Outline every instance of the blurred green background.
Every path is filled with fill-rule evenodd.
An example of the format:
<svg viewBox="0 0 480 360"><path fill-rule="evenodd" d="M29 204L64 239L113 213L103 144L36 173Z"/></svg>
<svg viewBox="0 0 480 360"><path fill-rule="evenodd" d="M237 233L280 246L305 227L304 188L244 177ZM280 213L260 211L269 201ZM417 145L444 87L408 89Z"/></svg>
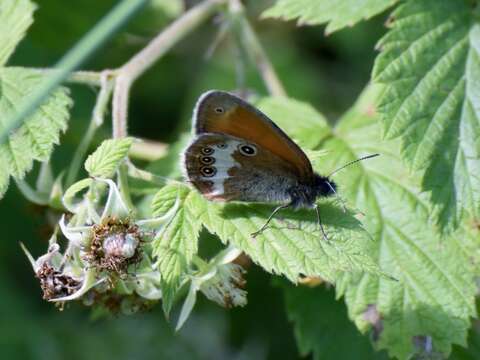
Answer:
<svg viewBox="0 0 480 360"><path fill-rule="evenodd" d="M74 303L61 312L41 299L40 289L29 264L18 244L22 240L36 257L46 250L50 230L46 224L46 210L27 203L13 184L0 204L3 234L0 244L0 353L3 359L200 359L293 359L300 356L295 342L293 326L285 313L284 287L292 286L276 280L255 266L248 268L248 307L226 311L201 297L192 316L179 333L174 333L172 324L166 322L160 306L148 313L105 319L92 319L90 310ZM368 80L375 55L374 44L384 32L385 14L325 38L323 27L299 28L294 24L271 20L259 20L259 14L274 1L245 1L250 19L290 96L310 103L327 116L332 123L351 105ZM204 91L212 88L234 90L237 84L235 68L236 51L232 40L226 37L210 58L206 58L207 50L214 41L222 19L217 17L208 22L178 45L134 85L130 104L129 127L131 135L169 143L176 141L181 133L188 130L191 111L197 97ZM41 67L51 66L117 2L110 0L78 0L74 2L59 0L41 0L31 29L11 60L10 65ZM175 5L166 12L161 0L153 2L84 65L84 69L100 70L119 66L140 49L176 15ZM71 86L74 103L68 131L62 138L62 145L55 150L52 163L56 174L68 163L87 126L95 97L95 90L82 86ZM361 336L348 321L343 303L335 301L333 289L299 289L318 299L318 312L326 312L322 331L336 341L345 335L345 342L360 341L367 350L370 346L368 336ZM266 94L266 90L252 65L247 63L246 80L248 88L260 94ZM348 354L341 344L329 348L327 358L358 358L356 354ZM97 143L111 134L107 123L97 135ZM212 237L205 236L202 244L207 246ZM195 1L179 2L190 7ZM179 310L178 306L171 317L175 320Z"/></svg>

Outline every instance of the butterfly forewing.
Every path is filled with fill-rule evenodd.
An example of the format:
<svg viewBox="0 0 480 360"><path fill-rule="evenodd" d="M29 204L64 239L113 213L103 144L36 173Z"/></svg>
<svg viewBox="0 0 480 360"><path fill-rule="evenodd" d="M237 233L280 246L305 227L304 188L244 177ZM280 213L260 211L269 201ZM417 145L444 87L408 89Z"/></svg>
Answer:
<svg viewBox="0 0 480 360"><path fill-rule="evenodd" d="M185 167L189 181L210 200L227 200L268 202L281 202L289 200L288 189L297 183L296 168L281 158L258 145L240 138L222 134L204 133L197 136L185 151Z"/></svg>
<svg viewBox="0 0 480 360"><path fill-rule="evenodd" d="M298 177L307 180L313 176L313 172L311 164L309 160L301 149L279 128L265 115L246 102L235 96L225 92L217 91L210 91L203 95L199 100L197 104L194 116L194 129L197 134L208 133L216 133L225 134L251 142L268 151L289 164L295 169Z"/></svg>

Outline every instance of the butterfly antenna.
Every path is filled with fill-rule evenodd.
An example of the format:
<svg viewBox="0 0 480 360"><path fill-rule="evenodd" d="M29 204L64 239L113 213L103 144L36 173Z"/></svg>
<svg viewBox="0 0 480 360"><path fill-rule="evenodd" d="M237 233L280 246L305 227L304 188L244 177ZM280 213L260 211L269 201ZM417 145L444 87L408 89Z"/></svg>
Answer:
<svg viewBox="0 0 480 360"><path fill-rule="evenodd" d="M373 154L365 156L349 162L346 164L335 170L326 177L329 178L341 170L358 162L375 157L379 156L380 154L376 153L378 154ZM331 188L331 185L330 186Z"/></svg>
<svg viewBox="0 0 480 360"><path fill-rule="evenodd" d="M346 203L344 199L337 193L335 189L327 179L326 183L327 185L332 191L338 199L340 202L342 206L344 213L348 212L347 211Z"/></svg>

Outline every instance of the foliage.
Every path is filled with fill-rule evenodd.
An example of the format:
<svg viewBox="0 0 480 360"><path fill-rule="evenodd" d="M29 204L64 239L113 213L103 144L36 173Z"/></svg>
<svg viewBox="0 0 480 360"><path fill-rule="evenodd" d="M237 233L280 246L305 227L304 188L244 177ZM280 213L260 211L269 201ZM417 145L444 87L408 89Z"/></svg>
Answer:
<svg viewBox="0 0 480 360"><path fill-rule="evenodd" d="M358 22L376 15L382 12L397 2L397 0L343 0L332 2L328 0L277 0L275 4L263 13L263 17L271 17L289 20L297 18L299 25L315 25L327 23L326 34L339 30L347 26L353 26Z"/></svg>
<svg viewBox="0 0 480 360"><path fill-rule="evenodd" d="M25 121L24 125L8 136L8 141L0 145L0 166L2 170L0 174L0 197L7 191L10 175L19 181L24 177L26 172L30 170L33 164L33 160L47 161L52 151L54 144L58 144L60 131L65 131L69 115L68 110L72 102L68 95L67 89L60 88L32 115ZM42 81L43 76L37 72L29 69L17 67L5 67L7 61L33 21L32 17L36 6L28 0L4 0L0 4L0 112L4 120L15 112L19 103L31 93L32 89ZM7 128L8 124L0 121L0 130Z"/></svg>
<svg viewBox="0 0 480 360"><path fill-rule="evenodd" d="M380 354L375 353L367 338L361 335L349 321L347 314L341 303L334 300L334 291L317 287L313 288L305 287L295 288L291 284L281 283L285 296L286 310L290 319L293 323L300 353L305 356L313 351L314 359L380 359L385 358L384 353Z"/></svg>
<svg viewBox="0 0 480 360"><path fill-rule="evenodd" d="M438 211L437 220L441 226L457 225L465 212L478 217L480 194L480 158L478 102L478 78L480 67L478 51L480 42L480 30L475 21L475 14L469 1L408 1L392 13L392 28L378 44L382 51L376 61L373 75L374 81L388 85L379 103L379 111L382 115L384 137L389 138L401 137L402 147L402 156L412 168L422 173L422 189L432 193L431 201Z"/></svg>
<svg viewBox="0 0 480 360"><path fill-rule="evenodd" d="M91 177L96 177L111 178L115 173L119 165L121 159L125 159L132 144L132 139L128 138L123 139L113 139L104 141L95 152L88 157L85 162L85 168Z"/></svg>
<svg viewBox="0 0 480 360"><path fill-rule="evenodd" d="M285 297L285 316L292 323L300 354L323 358L474 358L478 341L476 300L480 263L479 225L480 181L479 105L478 90L480 36L477 0L405 0L375 0L307 1L279 0L262 14L260 18L297 19L299 24L315 25L326 24L327 35L375 16L396 5L388 21L388 30L378 43L379 52L371 73L371 80L352 107L336 121L330 123L331 108L320 111L291 91L288 98L239 0L207 0L190 10L183 9L183 2L157 0L147 10L162 13L162 21L177 18L148 48L114 71L110 62L104 71L74 72L70 81L99 88L94 105L85 106L91 114L86 130L74 131L78 138L61 143L62 164L56 172L51 151L67 128L71 104L82 104L82 96L61 86L0 143L0 197L6 192L11 176L17 181L19 190L31 202L44 207L49 224L53 226L46 253L36 258L22 245L46 299L62 307L74 300L92 307L95 314L132 314L161 303L166 316L177 318L176 331L186 326L207 300L227 308L247 306L247 299L268 290L246 284L257 277L259 270L275 275L272 289ZM192 31L216 12L222 13L220 32L212 50L221 53L223 41L235 48L237 60L225 73L232 78L235 65L238 91L270 117L304 149L316 171L337 183L337 195L317 202L328 241L323 238L314 210L282 210L260 235L251 237L270 216L275 204L223 203L208 201L180 178L180 154L192 135L161 133L162 139L171 140L165 156L153 162L131 135L126 123L130 89L137 76L185 36L200 36ZM35 5L28 0L5 0L0 3L0 117L7 120L19 112L20 105L52 71L5 65L33 21ZM106 138L100 129L110 115L114 133L86 157L96 136ZM251 94L245 86L262 78L271 96ZM33 188L24 179L36 160L43 162ZM381 156L340 169L343 165L370 154ZM176 63L161 76L183 76ZM307 73L305 61L287 72ZM170 117L155 113L152 127ZM171 86L164 95L151 94L155 102L171 93ZM253 62L256 79L245 76ZM1 133L11 126L4 121L0 121ZM123 22L114 16L113 29ZM130 120L141 121L142 116L130 115ZM193 88L213 87L194 83ZM247 309L259 304L250 300Z"/></svg>

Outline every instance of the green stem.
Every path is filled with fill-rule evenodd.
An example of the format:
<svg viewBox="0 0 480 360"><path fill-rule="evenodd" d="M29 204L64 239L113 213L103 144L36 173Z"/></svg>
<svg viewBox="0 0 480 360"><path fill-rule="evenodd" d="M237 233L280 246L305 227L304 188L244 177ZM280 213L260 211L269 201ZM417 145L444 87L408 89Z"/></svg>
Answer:
<svg viewBox="0 0 480 360"><path fill-rule="evenodd" d="M124 163L119 166L118 173L118 177L117 181L120 193L122 194L124 201L125 199L126 204L129 209L135 209L132 200L130 193L130 191L128 181L128 174L127 165L128 164Z"/></svg>
<svg viewBox="0 0 480 360"><path fill-rule="evenodd" d="M156 175L148 171L137 168L134 164L129 161L127 161L128 176L134 178L152 183L156 185L163 186L167 184L183 184L182 182L178 181L168 178Z"/></svg>
<svg viewBox="0 0 480 360"><path fill-rule="evenodd" d="M103 72L89 71L73 71L65 80L66 82L84 84L94 86L101 86L102 80L102 76ZM50 76L59 72L59 69L49 68L30 68L28 69L40 75Z"/></svg>
<svg viewBox="0 0 480 360"><path fill-rule="evenodd" d="M240 25L240 35L244 43L244 48L248 51L251 58L255 64L270 94L276 96L288 96L283 86L257 36L246 17L244 8L240 0L230 0L230 11L233 16L238 18Z"/></svg>
<svg viewBox="0 0 480 360"><path fill-rule="evenodd" d="M209 264L197 255L194 255L192 258L192 262L197 266L200 271L206 270L209 265Z"/></svg>
<svg viewBox="0 0 480 360"><path fill-rule="evenodd" d="M60 83L66 79L73 70L79 67L81 63L109 38L137 11L149 0L123 0L112 10L57 63L52 74L44 79L19 106L17 111L3 121L6 125L4 129L0 134L0 145L6 141L9 134L16 129L21 126L26 119L48 96Z"/></svg>
<svg viewBox="0 0 480 360"><path fill-rule="evenodd" d="M113 86L112 82L108 80L108 75L106 72L102 78L102 86L97 98L90 122L88 128L76 150L67 174L66 183L67 188L75 182L79 171L83 163L83 161L95 134L97 129L102 125L105 113L108 107L110 97L111 97Z"/></svg>

